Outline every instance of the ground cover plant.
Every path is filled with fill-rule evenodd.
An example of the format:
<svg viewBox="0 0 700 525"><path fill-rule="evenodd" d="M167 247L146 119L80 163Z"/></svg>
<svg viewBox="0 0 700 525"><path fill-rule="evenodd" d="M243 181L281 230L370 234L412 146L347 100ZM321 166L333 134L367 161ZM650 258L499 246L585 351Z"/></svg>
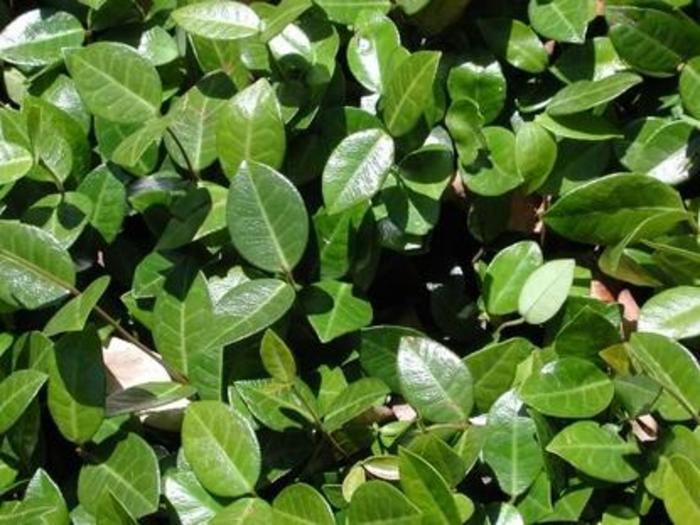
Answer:
<svg viewBox="0 0 700 525"><path fill-rule="evenodd" d="M329 524L368 525L585 523L611 525L700 523L700 274L698 153L700 149L700 4L691 0L288 0L273 2L166 0L0 0L0 502L0 524Z"/></svg>

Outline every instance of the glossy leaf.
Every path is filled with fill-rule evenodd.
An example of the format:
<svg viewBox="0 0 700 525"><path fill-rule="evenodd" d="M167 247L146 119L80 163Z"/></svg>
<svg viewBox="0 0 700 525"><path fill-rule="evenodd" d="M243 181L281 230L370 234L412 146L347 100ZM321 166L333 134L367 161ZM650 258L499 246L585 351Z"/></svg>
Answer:
<svg viewBox="0 0 700 525"><path fill-rule="evenodd" d="M398 350L398 374L404 396L426 419L439 423L445 423L463 421L469 417L473 404L473 381L469 370L456 355L438 343L426 338L414 337L403 337Z"/></svg>
<svg viewBox="0 0 700 525"><path fill-rule="evenodd" d="M316 525L333 525L335 521L329 505L319 493L310 485L303 483L297 483L287 487L277 495L273 502L274 516L274 522L283 525L301 524Z"/></svg>
<svg viewBox="0 0 700 525"><path fill-rule="evenodd" d="M386 524L417 525L421 523L421 512L403 493L390 484L383 481L368 481L360 486L353 494L348 511L348 523L360 525L372 524L381 525Z"/></svg>
<svg viewBox="0 0 700 525"><path fill-rule="evenodd" d="M519 295L528 278L543 262L541 250L536 243L529 241L523 241L514 244L499 252L491 261L484 277L484 293L487 311L495 315L503 315L517 311Z"/></svg>
<svg viewBox="0 0 700 525"><path fill-rule="evenodd" d="M107 288L109 284L110 280L108 276L104 276L93 281L82 293L65 304L47 323L43 331L46 336L51 336L65 332L81 331L84 327L88 317Z"/></svg>
<svg viewBox="0 0 700 525"><path fill-rule="evenodd" d="M562 42L580 43L584 41L588 23L594 15L595 6L592 0L579 1L575 0L554 0L550 1L538 0L531 0L528 5L528 15L534 29L543 36Z"/></svg>
<svg viewBox="0 0 700 525"><path fill-rule="evenodd" d="M47 375L42 372L34 370L18 370L4 379L0 384L0 434L5 434L22 415L35 397L47 379Z"/></svg>
<svg viewBox="0 0 700 525"><path fill-rule="evenodd" d="M639 315L639 330L645 332L654 332L675 339L684 339L700 335L700 320L697 315L700 310L700 287L682 286L665 290L652 297L643 305Z"/></svg>
<svg viewBox="0 0 700 525"><path fill-rule="evenodd" d="M227 2L220 0L209 1L186 5L174 11L172 15L177 24L190 33L208 38L220 40L234 40L252 36L258 33L260 29L260 20L255 11L242 2Z"/></svg>
<svg viewBox="0 0 700 525"><path fill-rule="evenodd" d="M216 495L233 497L253 492L260 472L260 449L255 435L246 420L222 403L213 401L201 401L188 406L183 422L182 435L184 452L198 478L205 487ZM213 457L207 453L211 450L215 450L217 454Z"/></svg>
<svg viewBox="0 0 700 525"><path fill-rule="evenodd" d="M575 261L568 259L563 259L548 262L538 268L528 276L520 292L518 303L518 310L521 316L530 324L541 324L552 318L559 310L563 304L571 288L574 279Z"/></svg>
<svg viewBox="0 0 700 525"><path fill-rule="evenodd" d="M360 329L371 323L373 312L370 303L355 295L351 284L330 280L317 283L306 289L302 297L302 301L308 320L321 342L327 342L346 334Z"/></svg>
<svg viewBox="0 0 700 525"><path fill-rule="evenodd" d="M552 115L564 115L582 112L612 101L634 86L642 82L642 78L636 74L621 72L597 81L589 81L585 80L573 83L557 93L548 104L547 111Z"/></svg>
<svg viewBox="0 0 700 525"><path fill-rule="evenodd" d="M486 41L496 55L504 59L515 67L531 73L539 73L545 70L548 62L548 56L542 44L530 27L517 20L504 18L479 19L479 27Z"/></svg>
<svg viewBox="0 0 700 525"><path fill-rule="evenodd" d="M230 186L227 207L227 222L234 245L241 254L257 266L271 272L290 272L300 260L306 246L308 237L308 217L303 200L291 182L274 170L261 164L253 163L245 163L241 168Z"/></svg>

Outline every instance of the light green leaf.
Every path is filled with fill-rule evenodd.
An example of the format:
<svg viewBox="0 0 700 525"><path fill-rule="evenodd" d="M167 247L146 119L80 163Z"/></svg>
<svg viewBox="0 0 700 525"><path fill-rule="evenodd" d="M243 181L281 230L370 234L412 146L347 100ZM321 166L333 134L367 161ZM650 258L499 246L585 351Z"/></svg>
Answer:
<svg viewBox="0 0 700 525"><path fill-rule="evenodd" d="M547 451L560 457L585 474L603 480L619 483L625 483L636 479L640 474L626 461L625 456L640 453L636 443L625 441L610 429L592 421L579 421L566 427L555 436L546 448Z"/></svg>
<svg viewBox="0 0 700 525"><path fill-rule="evenodd" d="M490 262L483 279L484 287L484 296L487 312L496 315L504 315L518 311L518 300L521 290L529 276L543 263L542 253L537 243L530 241L522 241L511 245L500 251Z"/></svg>
<svg viewBox="0 0 700 525"><path fill-rule="evenodd" d="M618 138L622 137L622 132L612 123L608 119L586 112L577 114L554 116L544 113L539 114L534 121L555 135L559 137L571 139L579 141L607 141L614 138Z"/></svg>
<svg viewBox="0 0 700 525"><path fill-rule="evenodd" d="M134 123L141 122L158 114L162 98L161 80L154 66L134 49L126 45L112 42L99 42L80 49L72 49L65 53L66 65L86 106L95 115L117 123Z"/></svg>
<svg viewBox="0 0 700 525"><path fill-rule="evenodd" d="M211 39L218 40L237 40L255 35L261 30L261 22L254 10L241 2L217 0L212 0L183 6L173 11L172 16L176 23L189 33Z"/></svg>
<svg viewBox="0 0 700 525"><path fill-rule="evenodd" d="M242 498L218 512L216 516L209 522L209 525L263 525L273 523L274 515L271 506L264 500L257 498Z"/></svg>
<svg viewBox="0 0 700 525"><path fill-rule="evenodd" d="M36 227L9 221L0 221L0 300L17 308L37 309L65 296L75 283L75 270L73 262L67 251L61 247L53 236Z"/></svg>
<svg viewBox="0 0 700 525"><path fill-rule="evenodd" d="M260 449L254 432L246 420L229 407L217 401L199 401L188 406L183 422L182 433L184 453L201 483L211 492L220 496L234 497L253 492L255 485L260 474L261 462Z"/></svg>
<svg viewBox="0 0 700 525"><path fill-rule="evenodd" d="M518 302L518 310L521 316L530 324L541 324L549 320L557 313L564 303L571 289L574 279L575 261L571 259L561 259L547 262L530 274L521 290Z"/></svg>
<svg viewBox="0 0 700 525"><path fill-rule="evenodd" d="M234 90L233 84L227 75L219 72L204 77L181 97L174 102L168 114L170 119L169 130L172 134L166 132L165 141L168 152L178 165L186 169L202 170L214 163L217 158L217 124L228 99L233 96ZM227 145L227 154L232 145Z"/></svg>
<svg viewBox="0 0 700 525"><path fill-rule="evenodd" d="M557 158L558 149L557 144L549 132L535 122L529 122L521 125L516 132L515 147L515 160L519 174L524 180L527 193L531 193L538 189L546 180L554 168Z"/></svg>
<svg viewBox="0 0 700 525"><path fill-rule="evenodd" d="M522 338L515 338L498 343L489 345L482 349L468 355L463 359L469 369L474 380L474 397L477 408L483 412L488 411L496 400L512 387L519 364L527 358L537 348L527 340Z"/></svg>
<svg viewBox="0 0 700 525"><path fill-rule="evenodd" d="M350 421L372 407L381 405L384 401L389 392L388 388L381 380L374 378L363 378L347 386L329 405L330 409L324 416L324 427L327 432L333 432L340 429L344 424Z"/></svg>
<svg viewBox="0 0 700 525"><path fill-rule="evenodd" d="M348 66L355 77L366 89L378 93L382 92L388 80L392 55L400 45L400 36L397 28L390 19L374 11L368 11L358 17L355 33L348 44L347 51Z"/></svg>
<svg viewBox="0 0 700 525"><path fill-rule="evenodd" d="M328 214L336 214L351 208L360 203L371 199L381 188L394 162L394 143L391 137L380 129L372 129L355 133L345 138L337 147L330 156L323 172L323 196Z"/></svg>
<svg viewBox="0 0 700 525"><path fill-rule="evenodd" d="M92 208L91 201L85 195L75 192L67 192L60 194L49 194L36 201L25 211L22 217L23 222L37 226L51 234L63 248L69 248L77 241L87 224Z"/></svg>
<svg viewBox="0 0 700 525"><path fill-rule="evenodd" d="M501 112L505 103L507 86L505 77L499 62L489 53L485 51L470 51L469 60L454 67L450 70L447 81L447 88L452 101L467 100L472 101L476 106L487 124L493 121Z"/></svg>
<svg viewBox="0 0 700 525"><path fill-rule="evenodd" d="M561 90L552 98L547 107L547 111L552 115L564 115L582 112L612 101L628 90L642 82L642 78L634 73L620 72L596 81L583 80L570 84Z"/></svg>
<svg viewBox="0 0 700 525"><path fill-rule="evenodd" d="M649 299L642 307L639 313L638 329L642 332L654 332L675 339L685 339L700 335L700 287L686 286L681 286L662 291Z"/></svg>
<svg viewBox="0 0 700 525"><path fill-rule="evenodd" d="M391 388L392 392L401 393L401 388L397 370L397 356L401 339L405 336L421 336L420 331L401 326L378 325L361 330L360 335L359 357L361 365L367 374L380 379Z"/></svg>
<svg viewBox="0 0 700 525"><path fill-rule="evenodd" d="M109 285L110 280L110 276L103 276L94 281L79 295L72 299L57 311L47 323L43 331L44 335L50 337L65 332L70 332L81 331L84 327L89 315L100 299Z"/></svg>
<svg viewBox="0 0 700 525"><path fill-rule="evenodd" d="M584 43L588 22L595 17L595 0L530 0L528 7L528 15L533 28L542 36L559 41L579 44Z"/></svg>
<svg viewBox="0 0 700 525"><path fill-rule="evenodd" d="M100 444L91 454L92 460L82 467L78 481L78 499L88 512L95 514L104 495L111 492L135 519L155 512L158 507L160 492L160 474L158 462L154 451L146 441L136 434L130 432L125 437L118 435Z"/></svg>
<svg viewBox="0 0 700 525"><path fill-rule="evenodd" d="M485 140L485 147L489 154L481 156L477 155L474 162L468 165L460 165L460 173L468 189L480 195L491 197L502 195L516 188L522 184L523 180L516 166L516 143L514 134L509 130L501 127L494 126L481 129ZM467 159L461 159L463 163Z"/></svg>
<svg viewBox="0 0 700 525"><path fill-rule="evenodd" d="M115 163L128 168L137 168L143 157L148 154L149 150L153 148L157 150L160 146L163 136L170 122L165 118L154 118L147 121L134 132L127 136L117 147L111 154L111 160Z"/></svg>
<svg viewBox="0 0 700 525"><path fill-rule="evenodd" d="M545 364L539 371L528 376L519 389L520 395L524 402L545 415L566 418L592 418L608 407L614 397L614 387L612 381L591 362L580 358L571 357L556 360Z"/></svg>
<svg viewBox="0 0 700 525"><path fill-rule="evenodd" d="M274 520L275 525L335 525L335 520L327 501L312 487L304 483L298 483L286 486L273 500Z"/></svg>
<svg viewBox="0 0 700 525"><path fill-rule="evenodd" d="M695 57L687 62L682 69L679 81L679 90L682 101L685 108L693 117L700 118L700 57Z"/></svg>
<svg viewBox="0 0 700 525"><path fill-rule="evenodd" d="M686 457L681 455L673 455L668 460L663 479L663 499L665 507L673 523L690 525L700 520L700 469Z"/></svg>
<svg viewBox="0 0 700 525"><path fill-rule="evenodd" d="M21 178L30 171L34 163L31 153L22 147L12 143L0 140L0 185L8 184Z"/></svg>
<svg viewBox="0 0 700 525"><path fill-rule="evenodd" d="M297 373L297 369L293 354L284 341L272 329L268 329L263 336L260 348L261 359L266 371L274 378L284 382L292 382L295 378Z"/></svg>
<svg viewBox="0 0 700 525"><path fill-rule="evenodd" d="M291 428L302 428L310 423L315 423L318 419L315 413L316 400L307 385L297 378L293 383L282 382L275 379L268 379L237 381L235 385L236 389L252 414L265 426L279 433Z"/></svg>
<svg viewBox="0 0 700 525"><path fill-rule="evenodd" d="M91 199L93 206L87 222L98 232L107 243L112 243L120 231L122 224L127 212L126 190L123 183L118 179L112 168L103 165L90 172L81 182L76 191Z"/></svg>
<svg viewBox="0 0 700 525"><path fill-rule="evenodd" d="M307 318L319 339L324 343L328 342L336 338L360 329L370 324L373 316L372 306L369 302L354 295L353 290L353 285L337 281L326 280L312 285L304 290L302 297L302 302Z"/></svg>
<svg viewBox="0 0 700 525"><path fill-rule="evenodd" d="M431 464L418 455L405 448L399 448L399 466L401 487L410 501L423 512L422 523L439 525L441 524L448 525L461 522L455 501L447 483Z"/></svg>
<svg viewBox="0 0 700 525"><path fill-rule="evenodd" d="M391 0L315 0L315 3L323 9L331 21L347 25L354 24L359 14L363 10L367 10L376 11L385 14L391 9Z"/></svg>
<svg viewBox="0 0 700 525"><path fill-rule="evenodd" d="M353 494L348 511L348 525L420 525L422 518L420 510L400 491L389 483L383 481L373 480L360 485Z"/></svg>
<svg viewBox="0 0 700 525"><path fill-rule="evenodd" d="M273 169L261 164L253 163L244 163L230 186L227 208L227 222L234 246L249 261L259 267L271 272L291 272L303 255L308 239L308 216L303 199L291 182Z"/></svg>
<svg viewBox="0 0 700 525"><path fill-rule="evenodd" d="M171 469L163 475L163 494L176 513L181 525L199 525L213 519L223 508L222 503L203 488L192 471L184 469Z"/></svg>
<svg viewBox="0 0 700 525"><path fill-rule="evenodd" d="M50 374L48 393L48 407L54 421L65 438L78 444L83 444L92 438L99 428L104 418L106 379L102 356L102 345L95 328L89 328L82 331L65 334L56 344L49 366Z"/></svg>
<svg viewBox="0 0 700 525"><path fill-rule="evenodd" d="M676 399L692 416L697 418L700 413L700 366L697 360L690 351L678 343L662 335L651 333L638 332L632 334L629 347L630 354L645 373Z"/></svg>
<svg viewBox="0 0 700 525"><path fill-rule="evenodd" d="M293 304L295 299L295 292L293 287L285 282L273 279L255 279L240 284L224 294L215 306L215 319L214 323L217 328L209 333L212 347L223 346L233 343L258 332L271 325L283 316Z"/></svg>
<svg viewBox="0 0 700 525"><path fill-rule="evenodd" d="M515 391L511 390L502 395L492 406L488 415L488 422L483 449L483 459L493 469L500 487L505 493L514 496L524 493L535 480L542 469L544 464L541 448L535 437L536 431L535 423L532 419L522 416L523 403L518 397Z"/></svg>
<svg viewBox="0 0 700 525"><path fill-rule="evenodd" d="M286 135L279 102L274 90L266 79L261 79L236 94L224 107L218 119L216 135L216 148L225 174L230 178L238 177L238 172L244 170L240 165L245 161L253 161L265 164L272 168L277 169L281 166L285 156L286 146Z"/></svg>
<svg viewBox="0 0 700 525"><path fill-rule="evenodd" d="M79 20L67 12L43 8L30 10L17 17L5 27L0 35L0 59L13 64L32 67L45 66L61 60L62 49L81 46L84 36L84 30Z"/></svg>
<svg viewBox="0 0 700 525"><path fill-rule="evenodd" d="M8 376L0 382L0 434L5 434L20 418L46 381L48 376L42 372L35 370L18 370Z"/></svg>
<svg viewBox="0 0 700 525"><path fill-rule="evenodd" d="M509 62L513 66L530 73L541 73L546 69L548 62L548 56L543 45L530 27L518 20L506 18L483 18L478 20L479 27L484 38L495 54Z"/></svg>
<svg viewBox="0 0 700 525"><path fill-rule="evenodd" d="M122 503L113 495L111 491L107 491L103 496L97 508L96 521L96 525L137 525L136 521L124 507Z"/></svg>
<svg viewBox="0 0 700 525"><path fill-rule="evenodd" d="M473 404L473 381L468 368L455 354L435 341L421 337L403 337L400 344L397 365L402 391L407 400L424 418L437 423L459 422L467 420L471 412Z"/></svg>
<svg viewBox="0 0 700 525"><path fill-rule="evenodd" d="M425 51L417 51L404 60L394 69L389 78L383 96L383 119L390 134L396 137L407 134L418 122L430 102L441 54L437 52Z"/></svg>
<svg viewBox="0 0 700 525"><path fill-rule="evenodd" d="M156 347L167 363L187 376L192 373L199 354L210 348L212 337L213 306L209 295L206 279L202 273L197 271L193 261L189 260L184 264L176 267L168 276L161 291L157 297L153 312L155 324L153 334Z"/></svg>
<svg viewBox="0 0 700 525"><path fill-rule="evenodd" d="M571 240L594 244L613 244L620 241L644 220L652 215L662 212L685 209L678 193L667 185L649 176L638 174L617 174L596 179L569 192L555 202L545 216L545 223L557 233Z"/></svg>

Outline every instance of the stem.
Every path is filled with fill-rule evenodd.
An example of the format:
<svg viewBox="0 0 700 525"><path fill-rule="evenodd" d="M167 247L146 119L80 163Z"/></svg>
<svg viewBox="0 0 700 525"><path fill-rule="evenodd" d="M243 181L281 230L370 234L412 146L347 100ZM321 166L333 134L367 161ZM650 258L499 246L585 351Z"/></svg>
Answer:
<svg viewBox="0 0 700 525"><path fill-rule="evenodd" d="M114 328L117 333L154 359L167 371L174 381L186 384L188 380L180 373L164 362L161 356L142 343L134 336L121 326L118 321L97 305L93 309L99 316ZM20 265L28 268L35 273L50 281L69 292L75 297L82 295L82 292L70 284L30 262L4 249L0 248L0 254Z"/></svg>
<svg viewBox="0 0 700 525"><path fill-rule="evenodd" d="M337 451L341 453L344 458L348 458L348 456L344 450L336 440L332 436L330 433L325 431L321 420L316 412L307 402L294 383L293 382L292 387L293 392L312 416L314 420L314 423L317 429L329 442Z"/></svg>
<svg viewBox="0 0 700 525"><path fill-rule="evenodd" d="M507 328L520 325L525 323L525 319L521 317L508 321L507 321L498 326L494 332L493 336L495 342L498 342L500 339L502 331Z"/></svg>
<svg viewBox="0 0 700 525"><path fill-rule="evenodd" d="M177 136L172 130L169 126L166 127L166 131L172 139L178 148L184 160L191 177L194 181L198 181L200 179L199 174L194 168L185 150L183 145Z"/></svg>

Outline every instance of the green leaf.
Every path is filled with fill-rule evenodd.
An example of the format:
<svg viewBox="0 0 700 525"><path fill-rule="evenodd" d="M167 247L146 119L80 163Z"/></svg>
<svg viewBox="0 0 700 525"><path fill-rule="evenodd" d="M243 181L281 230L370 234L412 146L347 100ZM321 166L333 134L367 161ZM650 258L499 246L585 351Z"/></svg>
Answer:
<svg viewBox="0 0 700 525"><path fill-rule="evenodd" d="M302 428L310 423L315 423L317 419L314 396L306 384L297 378L293 383L284 382L274 379L268 379L237 381L234 386L252 413L262 424L275 431L282 432L291 428Z"/></svg>
<svg viewBox="0 0 700 525"><path fill-rule="evenodd" d="M134 433L129 433L125 436L118 435L100 444L91 455L91 462L81 468L78 483L78 499L88 512L95 514L104 496L111 492L128 512L137 519L157 511L160 494L160 474L158 462L155 453L145 440Z"/></svg>
<svg viewBox="0 0 700 525"><path fill-rule="evenodd" d="M10 142L0 141L0 185L8 184L20 179L30 171L34 163L31 153L24 148Z"/></svg>
<svg viewBox="0 0 700 525"><path fill-rule="evenodd" d="M679 90L683 105L688 112L695 118L700 118L700 57L695 57L687 62L682 69L679 81Z"/></svg>
<svg viewBox="0 0 700 525"><path fill-rule="evenodd" d="M67 12L50 9L35 9L26 12L16 18L4 28L0 36L0 59L21 66L27 66L31 67L44 66L60 61L62 57L61 52L64 48L78 47L82 44L84 36L84 30L79 20Z"/></svg>
<svg viewBox="0 0 700 525"><path fill-rule="evenodd" d="M168 381L164 382L156 382L142 383L110 394L106 401L107 417L113 417L122 414L144 412L193 396L198 391L192 386Z"/></svg>
<svg viewBox="0 0 700 525"><path fill-rule="evenodd" d="M113 495L111 491L107 491L98 505L96 517L96 525L137 525L136 521L129 513L118 499Z"/></svg>
<svg viewBox="0 0 700 525"><path fill-rule="evenodd" d="M370 324L373 314L371 304L365 300L358 297L353 293L353 285L337 281L326 280L314 284L304 290L302 297L302 304L308 320L321 342L325 343L344 335L360 329Z"/></svg>
<svg viewBox="0 0 700 525"><path fill-rule="evenodd" d="M180 167L187 169L202 170L214 163L217 158L217 124L222 112L227 106L227 100L233 96L234 88L230 79L225 74L218 72L204 77L181 97L174 102L169 112L169 132L165 136L165 144L170 155ZM229 153L230 144L225 152Z"/></svg>
<svg viewBox="0 0 700 525"><path fill-rule="evenodd" d="M41 227L45 231L50 232L64 249L72 246L80 236L86 226L92 207L90 200L82 194L74 192L67 192L62 194L53 194L47 195L31 205L22 216L22 220L26 223Z"/></svg>
<svg viewBox="0 0 700 525"><path fill-rule="evenodd" d="M176 23L189 33L215 40L236 40L256 35L261 29L261 22L255 11L243 3L233 1L211 0L183 6L172 12L172 16Z"/></svg>
<svg viewBox="0 0 700 525"><path fill-rule="evenodd" d="M308 240L308 217L303 199L290 181L273 169L261 164L253 163L244 163L231 184L227 206L227 219L229 230L235 247L247 260L259 267L268 271L289 273L301 259Z"/></svg>
<svg viewBox="0 0 700 525"><path fill-rule="evenodd" d="M216 134L216 149L225 173L230 178L238 177L238 171L243 171L242 162L259 162L275 169L279 168L284 160L286 148L286 135L279 102L274 90L266 79L261 79L238 93L224 106L218 119Z"/></svg>
<svg viewBox="0 0 700 525"><path fill-rule="evenodd" d="M91 199L93 206L87 222L98 232L107 243L112 243L120 231L127 212L126 190L123 183L118 179L113 169L107 166L100 166L91 172L83 179L76 191Z"/></svg>
<svg viewBox="0 0 700 525"><path fill-rule="evenodd" d="M543 36L559 41L580 44L584 42L588 23L595 15L595 0L530 0L528 7L528 15L533 28Z"/></svg>
<svg viewBox="0 0 700 525"><path fill-rule="evenodd" d="M561 90L552 98L547 107L548 113L552 115L565 115L582 112L612 101L628 90L642 82L642 78L634 73L621 72L596 81L582 80L569 85Z"/></svg>
<svg viewBox="0 0 700 525"><path fill-rule="evenodd" d="M665 211L683 210L683 204L678 193L667 185L649 176L637 174L617 174L600 178L578 187L566 194L553 205L545 216L545 223L558 234L575 241L594 244L613 244L620 241L642 221L651 216Z"/></svg>
<svg viewBox="0 0 700 525"><path fill-rule="evenodd" d="M65 332L70 332L81 331L84 327L89 315L95 307L109 285L110 280L109 276L103 276L94 281L79 295L72 299L57 311L47 323L43 331L44 335L50 337Z"/></svg>
<svg viewBox="0 0 700 525"><path fill-rule="evenodd" d="M394 143L391 137L379 128L355 133L345 138L332 153L323 171L323 196L328 214L336 214L349 209L360 203L371 199L381 188L394 162Z"/></svg>
<svg viewBox="0 0 700 525"><path fill-rule="evenodd" d="M285 282L273 279L255 279L236 286L222 296L215 305L214 330L209 335L212 341L210 347L224 346L241 340L264 329L279 320L291 307L295 299L295 292L293 287Z"/></svg>
<svg viewBox="0 0 700 525"><path fill-rule="evenodd" d="M455 354L435 341L421 337L402 337L399 348L397 366L402 391L407 400L424 418L437 423L445 423L466 421L471 413L473 402L473 380L468 368Z"/></svg>
<svg viewBox="0 0 700 525"><path fill-rule="evenodd" d="M430 464L418 455L405 448L399 448L399 466L401 487L410 501L423 512L423 523L440 524L446 525L460 522L458 510L455 501L447 483Z"/></svg>
<svg viewBox="0 0 700 525"><path fill-rule="evenodd" d="M401 389L397 368L397 356L401 340L405 336L421 336L422 334L416 330L400 326L378 325L361 330L360 335L361 339L358 351L361 365L367 374L380 379L389 386L392 392L399 393Z"/></svg>
<svg viewBox="0 0 700 525"><path fill-rule="evenodd" d="M611 5L606 7L606 17L609 27L609 36L621 58L635 69L651 75L666 76L673 74L680 63L700 52L700 30L695 22L682 14L621 3L621 5Z"/></svg>
<svg viewBox="0 0 700 525"><path fill-rule="evenodd" d="M62 248L53 236L36 227L9 221L0 221L0 284L0 300L9 305L19 308L35 309L40 308L65 296L75 283L75 272L74 265L68 252Z"/></svg>
<svg viewBox="0 0 700 525"><path fill-rule="evenodd" d="M164 134L169 124L168 120L164 118L154 118L147 121L138 129L126 137L111 154L111 160L117 164L129 168L137 168L140 161L148 153L151 148L159 149Z"/></svg>
<svg viewBox="0 0 700 525"><path fill-rule="evenodd" d="M672 521L679 524L691 524L700 519L700 494L698 490L700 486L700 469L686 457L681 455L673 455L668 460L668 466L665 470L663 481L663 497L664 505Z"/></svg>
<svg viewBox="0 0 700 525"><path fill-rule="evenodd" d="M274 518L272 507L264 500L257 498L242 498L218 512L216 516L208 523L211 525L262 525L266 523L272 523Z"/></svg>
<svg viewBox="0 0 700 525"><path fill-rule="evenodd" d="M487 433L483 447L483 459L494 471L500 487L505 493L514 496L524 493L535 480L542 469L544 463L540 446L535 437L536 429L534 421L521 415L523 404L515 392L511 390L502 395L493 405L489 411Z"/></svg>
<svg viewBox="0 0 700 525"><path fill-rule="evenodd" d="M188 261L169 273L162 289L157 297L153 312L155 324L153 334L156 347L167 363L185 375L190 375L194 369L198 356L209 348L212 337L213 306L209 294L206 279L193 265L193 261Z"/></svg>
<svg viewBox="0 0 700 525"><path fill-rule="evenodd" d="M563 326L556 336L555 341L555 349L558 354L564 356L593 357L606 348L620 343L622 338L620 328L611 322L609 318L589 307L584 307L568 322ZM595 338L590 336L596 334Z"/></svg>
<svg viewBox="0 0 700 525"><path fill-rule="evenodd" d="M38 393L47 379L47 375L42 372L34 370L18 370L8 376L0 382L0 434L4 434L18 421L29 405Z"/></svg>
<svg viewBox="0 0 700 525"><path fill-rule="evenodd" d="M388 18L374 11L367 11L363 15L358 17L356 24L357 28L347 47L347 56L348 66L355 77L366 89L378 93L382 92L388 80L392 55L400 45L400 35L394 23Z"/></svg>
<svg viewBox="0 0 700 525"><path fill-rule="evenodd" d="M223 508L222 503L203 488L192 471L188 469L171 469L163 475L163 494L176 513L181 525L198 525L214 518Z"/></svg>
<svg viewBox="0 0 700 525"><path fill-rule="evenodd" d="M649 299L642 307L639 313L638 330L644 332L654 332L675 339L685 339L700 335L700 287L681 286L662 291Z"/></svg>
<svg viewBox="0 0 700 525"><path fill-rule="evenodd" d="M335 525L333 514L327 502L313 487L304 483L297 483L288 486L279 493L273 501L274 517L274 523L281 525Z"/></svg>
<svg viewBox="0 0 700 525"><path fill-rule="evenodd" d="M17 507L16 512L10 514L8 523L12 523L13 516L16 523L38 523L50 525L64 525L69 523L69 518L67 506L59 488L56 484L43 469L38 469L29 481L25 492L24 499ZM0 521L4 516L0 512Z"/></svg>
<svg viewBox="0 0 700 525"><path fill-rule="evenodd" d="M460 165L462 177L468 189L478 194L491 197L501 195L514 189L522 184L523 180L517 169L515 157L515 150L516 144L515 137L511 131L500 127L486 127L482 131L488 155L477 155L474 162L467 166Z"/></svg>
<svg viewBox="0 0 700 525"><path fill-rule="evenodd" d="M515 160L519 174L525 182L525 188L528 193L533 192L542 186L554 168L557 158L558 149L557 144L551 135L541 126L535 122L530 122L522 124L517 130L515 142Z"/></svg>
<svg viewBox="0 0 700 525"><path fill-rule="evenodd" d="M373 480L360 485L353 494L348 511L348 523L355 525L420 525L422 521L421 512L403 493L390 484L383 481Z"/></svg>
<svg viewBox="0 0 700 525"><path fill-rule="evenodd" d="M284 341L272 329L268 329L263 336L260 348L261 359L266 371L274 378L284 382L292 382L295 378L297 374L297 369L293 354Z"/></svg>
<svg viewBox="0 0 700 525"><path fill-rule="evenodd" d="M80 49L72 49L65 52L66 65L86 106L94 115L118 123L132 123L141 122L158 114L162 98L161 80L154 66L131 47L121 44L109 42L99 42Z"/></svg>
<svg viewBox="0 0 700 525"><path fill-rule="evenodd" d="M486 124L492 122L502 111L505 103L507 85L506 80L499 62L489 52L476 50L470 53L468 60L452 68L449 73L447 80L447 88L452 101L468 100L474 103L483 117Z"/></svg>
<svg viewBox="0 0 700 525"><path fill-rule="evenodd" d="M463 359L468 367L474 380L474 400L479 411L487 412L496 400L512 387L519 364L525 360L537 348L524 338L514 338L509 340L487 346L481 350L471 353Z"/></svg>
<svg viewBox="0 0 700 525"><path fill-rule="evenodd" d="M233 497L253 492L255 485L260 474L261 462L260 449L254 432L247 421L229 407L217 401L199 401L188 406L183 422L182 435L184 452L195 473L206 489L217 495Z"/></svg>
<svg viewBox="0 0 700 525"><path fill-rule="evenodd" d="M682 345L662 335L650 333L638 332L633 334L630 340L629 351L632 357L646 374L669 393L688 411L691 416L696 417L700 414L700 366L696 358Z"/></svg>
<svg viewBox="0 0 700 525"><path fill-rule="evenodd" d="M97 333L92 327L82 331L65 334L56 344L49 366L50 374L48 393L48 407L54 421L65 438L75 443L82 444L90 440L99 428L104 418L106 380L102 357L102 345Z"/></svg>
<svg viewBox="0 0 700 525"><path fill-rule="evenodd" d="M568 426L558 433L546 447L547 451L560 457L585 474L603 480L619 483L625 483L636 479L640 474L627 462L626 456L640 453L636 443L625 441L610 429L592 421L579 421Z"/></svg>
<svg viewBox="0 0 700 525"><path fill-rule="evenodd" d="M583 141L606 141L610 139L622 137L622 134L618 128L606 118L597 116L591 113L584 112L570 115L553 116L546 113L540 113L534 121L555 135L559 137Z"/></svg>
<svg viewBox="0 0 700 525"><path fill-rule="evenodd" d="M340 429L344 424L350 421L372 407L381 405L389 393L389 389L381 380L374 378L363 378L347 386L339 395L334 398L330 405L330 410L324 414L324 427L327 432L333 432Z"/></svg>
<svg viewBox="0 0 700 525"><path fill-rule="evenodd" d="M394 69L390 76L383 95L383 119L389 132L393 136L398 137L406 134L415 127L430 102L441 54L437 52L418 51L404 60Z"/></svg>
<svg viewBox="0 0 700 525"><path fill-rule="evenodd" d="M504 59L515 67L530 73L542 73L548 65L548 56L542 44L530 27L518 20L506 18L482 18L477 22L484 38L495 54Z"/></svg>
<svg viewBox="0 0 700 525"><path fill-rule="evenodd" d="M504 315L518 311L518 299L521 291L527 279L543 262L542 254L538 244L531 241L522 241L511 245L502 250L492 259L483 278L484 286L484 297L487 311L494 315Z"/></svg>
<svg viewBox="0 0 700 525"><path fill-rule="evenodd" d="M552 318L560 309L564 303L573 284L574 277L575 263L574 259L561 259L548 262L538 268L528 276L521 290L518 301L518 310L521 316L530 324L541 324Z"/></svg>
<svg viewBox="0 0 700 525"><path fill-rule="evenodd" d="M519 390L520 395L525 403L546 415L565 418L588 418L596 416L610 405L614 395L614 387L612 381L592 363L586 360L574 357L560 359L547 363L537 372L531 375L524 381Z"/></svg>
<svg viewBox="0 0 700 525"><path fill-rule="evenodd" d="M369 10L378 12L385 14L390 10L391 6L390 0L315 0L315 3L323 9L331 21L347 25L354 24L358 16L362 10Z"/></svg>

